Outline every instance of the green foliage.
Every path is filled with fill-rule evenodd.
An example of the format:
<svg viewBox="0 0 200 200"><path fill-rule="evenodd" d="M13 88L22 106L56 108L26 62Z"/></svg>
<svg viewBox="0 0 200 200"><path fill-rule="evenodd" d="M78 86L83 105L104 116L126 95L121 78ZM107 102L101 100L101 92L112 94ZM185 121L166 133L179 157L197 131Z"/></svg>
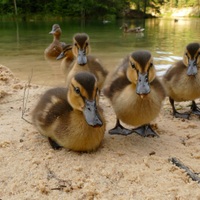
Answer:
<svg viewBox="0 0 200 200"><path fill-rule="evenodd" d="M122 17L124 13L126 13L131 7L132 4L138 11L159 13L161 6L167 3L170 7L183 7L199 5L199 0L75 0L77 1L71 0L42 0L44 1L38 0L15 0L17 5L17 12L20 17L25 20L32 16L39 16L62 17L60 18L71 17L85 18L96 19L104 19L108 17L111 18ZM14 6L14 0L0 0L0 12L1 16L8 16L12 15L14 16L16 9Z"/></svg>
<svg viewBox="0 0 200 200"><path fill-rule="evenodd" d="M131 0L131 2L137 10L140 10L144 12L145 14L147 10L154 11L152 12L159 13L160 11L160 7L165 4L168 0L142 0L144 1L138 0Z"/></svg>
<svg viewBox="0 0 200 200"><path fill-rule="evenodd" d="M196 6L200 6L200 1L198 0L168 0L167 2L170 7L178 8L189 7Z"/></svg>
<svg viewBox="0 0 200 200"><path fill-rule="evenodd" d="M33 0L35 1L29 0L18 0L16 1L17 5L17 8L19 16L24 17L24 18L30 15L42 14L54 17L57 16L64 17L69 16L73 17L96 18L103 18L107 15L114 16L120 16L123 11L123 10L127 8L128 5L129 8L129 1L127 0L75 0L77 1L71 0ZM15 14L13 13L15 12L14 7L13 0L0 0L0 11L1 15Z"/></svg>

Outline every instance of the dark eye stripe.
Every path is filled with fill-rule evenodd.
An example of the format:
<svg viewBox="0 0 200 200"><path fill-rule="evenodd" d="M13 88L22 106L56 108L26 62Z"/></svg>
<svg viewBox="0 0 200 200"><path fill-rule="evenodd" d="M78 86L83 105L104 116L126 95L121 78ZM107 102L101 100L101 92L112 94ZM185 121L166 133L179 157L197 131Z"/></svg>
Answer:
<svg viewBox="0 0 200 200"><path fill-rule="evenodd" d="M72 84L73 87L75 92L78 94L81 94L79 87L76 87Z"/></svg>
<svg viewBox="0 0 200 200"><path fill-rule="evenodd" d="M136 69L135 64L131 62L130 63L133 69Z"/></svg>

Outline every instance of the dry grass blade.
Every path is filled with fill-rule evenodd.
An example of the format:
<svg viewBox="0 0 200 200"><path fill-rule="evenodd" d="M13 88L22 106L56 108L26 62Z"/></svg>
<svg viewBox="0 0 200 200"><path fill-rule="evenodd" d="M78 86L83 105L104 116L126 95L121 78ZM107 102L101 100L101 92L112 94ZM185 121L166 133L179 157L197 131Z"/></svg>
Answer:
<svg viewBox="0 0 200 200"><path fill-rule="evenodd" d="M33 70L32 68L31 74L28 78L28 82L25 84L24 89L23 99L22 110L22 114L21 118L25 121L30 124L31 124L33 123L28 120L24 118L24 116L27 110L26 107L27 109L27 104L29 95L29 91L30 85L32 78L33 74Z"/></svg>

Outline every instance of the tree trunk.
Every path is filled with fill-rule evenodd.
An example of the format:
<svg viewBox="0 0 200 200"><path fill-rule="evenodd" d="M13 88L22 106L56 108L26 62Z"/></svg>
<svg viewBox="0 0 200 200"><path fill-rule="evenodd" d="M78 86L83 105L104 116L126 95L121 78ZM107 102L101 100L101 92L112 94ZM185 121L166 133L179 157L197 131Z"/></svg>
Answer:
<svg viewBox="0 0 200 200"><path fill-rule="evenodd" d="M144 0L144 9L143 13L144 11L144 17L146 15L146 11L147 3L148 0Z"/></svg>
<svg viewBox="0 0 200 200"><path fill-rule="evenodd" d="M16 0L12 0L14 1L15 15L17 16L18 15L17 8Z"/></svg>

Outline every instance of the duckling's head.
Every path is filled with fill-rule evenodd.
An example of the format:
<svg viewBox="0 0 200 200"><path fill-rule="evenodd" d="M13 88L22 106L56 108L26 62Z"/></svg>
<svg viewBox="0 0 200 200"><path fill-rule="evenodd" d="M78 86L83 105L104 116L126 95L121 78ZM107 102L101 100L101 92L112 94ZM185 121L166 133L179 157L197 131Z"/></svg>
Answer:
<svg viewBox="0 0 200 200"><path fill-rule="evenodd" d="M187 45L185 51L183 58L183 61L185 65L186 65L188 69L187 70L187 75L190 76L195 76L197 74L198 70L198 69L200 66L200 44L198 43L191 43Z"/></svg>
<svg viewBox="0 0 200 200"><path fill-rule="evenodd" d="M72 78L70 83L69 86L68 96L67 97L70 104L74 110L78 110L82 112L83 112L86 121L89 125L94 126L102 126L103 124L97 109L99 98L99 93L97 80L95 76L92 73L88 72L79 72Z"/></svg>
<svg viewBox="0 0 200 200"><path fill-rule="evenodd" d="M75 56L77 57L77 61L79 65L83 65L87 64L87 56L89 53L90 52L89 37L86 33L78 33L74 35L73 40L73 46L72 50L74 55Z"/></svg>
<svg viewBox="0 0 200 200"><path fill-rule="evenodd" d="M156 75L155 66L154 68L153 62L153 58L150 52L149 51L145 51L139 50L141 51L136 51L132 53L129 57L129 64L127 70L127 77L129 81L135 85L136 85L136 93L142 97L147 94L150 93L150 84L154 79Z"/></svg>
<svg viewBox="0 0 200 200"><path fill-rule="evenodd" d="M66 56L67 56L69 51L72 51L72 45L65 45L62 52L60 53L56 59L59 60Z"/></svg>
<svg viewBox="0 0 200 200"><path fill-rule="evenodd" d="M127 30L128 29L128 25L126 23L122 23L124 24L119 28L122 29Z"/></svg>
<svg viewBox="0 0 200 200"><path fill-rule="evenodd" d="M54 24L52 27L52 30L48 33L51 34L52 34L59 37L60 36L62 32L60 26L58 24Z"/></svg>

